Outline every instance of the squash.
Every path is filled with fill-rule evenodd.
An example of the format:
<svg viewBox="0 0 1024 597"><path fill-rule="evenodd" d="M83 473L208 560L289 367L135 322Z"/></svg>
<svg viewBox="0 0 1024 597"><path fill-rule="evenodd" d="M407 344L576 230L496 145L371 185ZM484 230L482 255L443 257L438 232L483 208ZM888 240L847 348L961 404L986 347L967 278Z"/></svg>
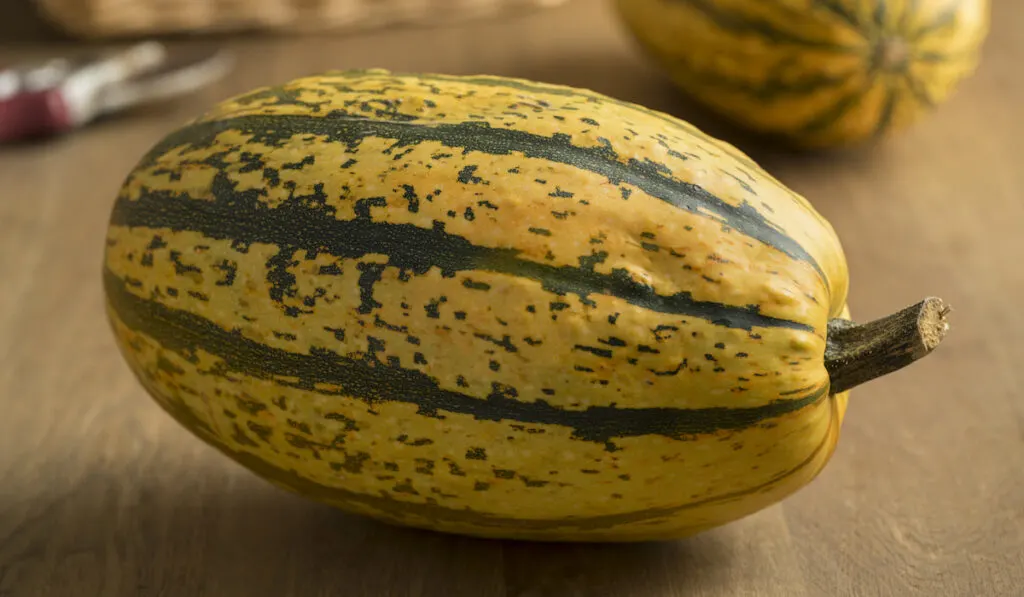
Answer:
<svg viewBox="0 0 1024 597"><path fill-rule="evenodd" d="M876 324L852 325L847 318L848 270L834 229L805 201L732 147L675 118L585 90L493 76L461 77L371 70L328 73L233 97L160 141L129 173L112 209L104 258L104 286L110 323L125 361L157 403L192 433L271 483L346 510L398 524L487 537L591 541L635 541L684 536L757 512L808 483L824 467L836 445L850 387L920 359L942 338L944 312L940 301L929 300Z"/></svg>
<svg viewBox="0 0 1024 597"><path fill-rule="evenodd" d="M617 14L647 56L667 72L682 91L735 124L802 148L823 148L861 144L910 126L948 98L961 80L973 73L980 59L980 49L989 30L989 0L616 0Z"/></svg>

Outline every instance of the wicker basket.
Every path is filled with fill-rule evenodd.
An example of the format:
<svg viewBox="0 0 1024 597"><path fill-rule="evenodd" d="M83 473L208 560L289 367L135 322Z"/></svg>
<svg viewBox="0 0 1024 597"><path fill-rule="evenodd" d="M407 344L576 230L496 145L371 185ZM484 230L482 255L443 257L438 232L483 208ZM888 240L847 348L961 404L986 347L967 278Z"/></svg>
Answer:
<svg viewBox="0 0 1024 597"><path fill-rule="evenodd" d="M35 0L45 17L70 35L90 39L185 33L257 30L310 32L356 30L403 24L427 24L496 16L517 9L548 7L563 4L569 0Z"/></svg>

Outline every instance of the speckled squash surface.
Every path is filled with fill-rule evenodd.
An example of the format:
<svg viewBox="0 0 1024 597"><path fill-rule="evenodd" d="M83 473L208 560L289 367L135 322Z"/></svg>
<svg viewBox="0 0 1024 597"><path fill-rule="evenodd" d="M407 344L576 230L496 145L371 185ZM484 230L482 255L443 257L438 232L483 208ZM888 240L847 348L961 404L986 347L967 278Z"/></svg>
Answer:
<svg viewBox="0 0 1024 597"><path fill-rule="evenodd" d="M806 485L826 464L835 447L848 395L831 393L823 360L827 321L846 314L847 266L834 230L810 205L734 148L672 117L584 90L488 76L402 75L373 70L309 77L228 100L159 142L130 173L115 203L106 242L104 276L109 318L128 364L157 402L196 435L272 483L324 502L393 523L482 536L591 541L660 539L691 534L756 512Z"/></svg>
<svg viewBox="0 0 1024 597"><path fill-rule="evenodd" d="M989 0L613 0L626 27L636 37L644 51L665 69L684 92L740 125L810 148L855 145L906 127L946 100L961 81L975 70L989 27Z"/></svg>

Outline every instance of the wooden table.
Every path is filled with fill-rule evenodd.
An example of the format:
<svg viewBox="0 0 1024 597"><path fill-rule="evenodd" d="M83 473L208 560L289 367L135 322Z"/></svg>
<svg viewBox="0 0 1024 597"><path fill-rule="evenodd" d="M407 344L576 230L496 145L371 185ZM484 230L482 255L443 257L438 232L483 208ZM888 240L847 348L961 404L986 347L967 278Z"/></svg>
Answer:
<svg viewBox="0 0 1024 597"><path fill-rule="evenodd" d="M659 73L641 59L602 3L578 0L563 8L513 19L430 30L399 30L341 38L254 38L231 41L241 63L228 80L188 100L113 120L60 140L0 152L0 596L203 595L222 597L268 595L560 597L931 595L1013 597L1024 595L1024 315L1018 299L1024 291L1024 80L1019 75L1024 56L1024 5L1000 2L983 67L948 104L913 130L874 148L838 155L788 155L748 140L681 102ZM134 162L157 138L218 98L257 86L328 68L374 65L403 70L500 73L585 86L683 116L731 139L815 204L833 222L845 243L853 276L851 303L861 319L877 317L933 293L955 306L952 332L936 355L855 392L838 451L820 478L782 504L690 541L634 546L541 545L481 541L392 528L352 517L273 489L200 443L156 407L134 380L116 351L102 311L99 266L106 220L117 187ZM3 60L55 52L56 48L29 45L0 51Z"/></svg>

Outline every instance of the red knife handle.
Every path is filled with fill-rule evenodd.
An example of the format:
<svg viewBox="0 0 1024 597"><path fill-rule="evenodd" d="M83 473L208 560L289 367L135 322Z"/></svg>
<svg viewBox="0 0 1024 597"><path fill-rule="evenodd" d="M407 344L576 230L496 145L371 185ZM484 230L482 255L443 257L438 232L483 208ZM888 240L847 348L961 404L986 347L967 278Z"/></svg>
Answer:
<svg viewBox="0 0 1024 597"><path fill-rule="evenodd" d="M18 93L10 97L0 99L0 143L18 141L34 137L39 137L59 134L75 127L63 96L59 87L37 91Z"/></svg>

